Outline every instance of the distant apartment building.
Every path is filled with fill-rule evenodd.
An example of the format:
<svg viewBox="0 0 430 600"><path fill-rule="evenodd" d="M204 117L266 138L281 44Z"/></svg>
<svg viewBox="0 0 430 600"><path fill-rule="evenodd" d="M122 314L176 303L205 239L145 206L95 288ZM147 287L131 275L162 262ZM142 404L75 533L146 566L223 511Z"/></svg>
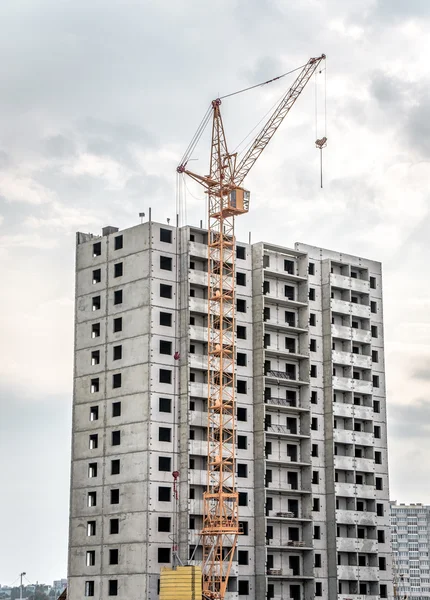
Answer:
<svg viewBox="0 0 430 600"><path fill-rule="evenodd" d="M391 502L391 520L392 536L394 581L396 588L397 597L412 600L430 600L430 506L419 504L399 504Z"/></svg>
<svg viewBox="0 0 430 600"><path fill-rule="evenodd" d="M236 244L236 330L237 478L242 533L229 584L228 600L312 600L319 597L341 600L376 600L393 597L387 446L381 265L377 262L303 244L288 248L268 243ZM120 231L105 227L102 236L78 233L76 251L75 373L74 384L68 599L77 600L84 597L158 600L160 567L171 565L177 555L182 562L201 560L202 499L206 484L207 428L207 231L192 227L179 228L151 222Z"/></svg>

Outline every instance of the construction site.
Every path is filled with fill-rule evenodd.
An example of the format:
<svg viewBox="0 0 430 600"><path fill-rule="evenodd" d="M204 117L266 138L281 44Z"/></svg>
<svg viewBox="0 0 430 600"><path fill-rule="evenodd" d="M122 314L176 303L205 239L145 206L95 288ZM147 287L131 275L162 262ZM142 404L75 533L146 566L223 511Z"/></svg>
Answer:
<svg viewBox="0 0 430 600"><path fill-rule="evenodd" d="M393 597L386 417L385 371L381 263L299 241L288 248L272 243L235 240L235 219L252 211L252 192L246 188L246 177L257 161L264 170L263 152L295 104L314 75L324 69L324 54L293 70L295 81L259 126L241 155L230 152L221 112L230 95L213 100L177 169L177 178L188 178L202 187L202 219L206 210L207 227L152 221L151 212L143 223L121 230L109 224L100 234L77 233L76 246L75 348L68 586L67 599L118 597L125 600L373 600ZM208 174L193 172L190 159L206 128L211 127L211 144L207 151ZM316 140L321 170L315 187L322 186L322 155L328 139L325 134ZM281 79L285 74L248 89Z"/></svg>

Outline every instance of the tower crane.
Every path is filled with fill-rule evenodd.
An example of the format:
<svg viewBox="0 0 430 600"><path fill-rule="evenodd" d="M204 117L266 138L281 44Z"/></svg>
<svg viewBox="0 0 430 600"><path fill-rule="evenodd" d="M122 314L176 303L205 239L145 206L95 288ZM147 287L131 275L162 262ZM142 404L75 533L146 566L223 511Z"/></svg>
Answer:
<svg viewBox="0 0 430 600"><path fill-rule="evenodd" d="M195 136L177 171L187 175L203 186L208 196L208 424L207 488L204 494L203 527L201 532L203 551L203 598L210 600L224 600L240 531L239 522L235 451L236 424L235 381L235 238L234 234L235 216L249 212L250 193L242 185L245 178L320 65L325 58L323 53L320 57L312 58L302 67L292 86L277 105L241 160L236 159L238 154L229 152L221 113L222 98L214 99L206 116ZM212 113L212 134L209 175L200 175L189 170L187 163L205 124L209 122Z"/></svg>

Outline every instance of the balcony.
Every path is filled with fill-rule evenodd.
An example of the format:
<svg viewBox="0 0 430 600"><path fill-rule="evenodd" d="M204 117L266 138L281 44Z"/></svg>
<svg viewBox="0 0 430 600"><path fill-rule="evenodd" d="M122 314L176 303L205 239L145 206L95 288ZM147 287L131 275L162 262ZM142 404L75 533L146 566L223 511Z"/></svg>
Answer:
<svg viewBox="0 0 430 600"><path fill-rule="evenodd" d="M281 412L309 412L310 409L297 406L294 405L291 400L287 400L286 398L264 397L264 401L266 405L275 407Z"/></svg>
<svg viewBox="0 0 430 600"><path fill-rule="evenodd" d="M307 435L304 435L300 433L292 433L286 426L277 424L273 424L265 427L266 436L272 436L289 437L293 439L307 439L311 436Z"/></svg>
<svg viewBox="0 0 430 600"><path fill-rule="evenodd" d="M272 521L288 521L300 523L303 522L312 522L312 519L304 517L303 518L295 516L295 513L288 511L271 511L270 515L266 516L266 519Z"/></svg>
<svg viewBox="0 0 430 600"><path fill-rule="evenodd" d="M207 486L207 472L206 470L196 469L190 469L189 471L188 480L190 485L194 485Z"/></svg>
<svg viewBox="0 0 430 600"><path fill-rule="evenodd" d="M208 421L208 417L207 412L203 411L189 411L189 425L191 426L195 426L207 428Z"/></svg>
<svg viewBox="0 0 430 600"><path fill-rule="evenodd" d="M308 278L287 272L289 271L275 269L269 266L264 268L265 275L279 279L292 281L299 282L306 282Z"/></svg>
<svg viewBox="0 0 430 600"><path fill-rule="evenodd" d="M200 398L207 399L208 393L208 384L204 383L190 382L190 396Z"/></svg>
<svg viewBox="0 0 430 600"><path fill-rule="evenodd" d="M338 579L345 580L377 581L379 580L378 567L358 566L338 565L337 569L337 573ZM366 600L367 600L368 596L365 596Z"/></svg>
<svg viewBox="0 0 430 600"><path fill-rule="evenodd" d="M308 331L308 327L304 328L291 324L287 322L276 322L271 320L267 320L264 324L266 329L271 330L275 330L275 331L279 330L291 333L305 333Z"/></svg>
<svg viewBox="0 0 430 600"><path fill-rule="evenodd" d="M266 487L266 491L270 493L284 493L290 495L306 495L312 493L306 490L300 489L293 489L291 485L285 482L274 481L269 483L268 487Z"/></svg>
<svg viewBox="0 0 430 600"><path fill-rule="evenodd" d="M190 325L189 328L189 336L191 341L199 341L204 342L206 343L208 339L208 331L206 327L194 326Z"/></svg>
<svg viewBox="0 0 430 600"><path fill-rule="evenodd" d="M335 483L335 492L337 496L355 497L355 495L361 498L365 498L374 499L376 495L374 485L366 485L350 483Z"/></svg>
<svg viewBox="0 0 430 600"><path fill-rule="evenodd" d="M208 369L208 359L207 355L203 355L193 354L190 353L188 356L189 366L192 369L202 370L207 371Z"/></svg>
<svg viewBox="0 0 430 600"><path fill-rule="evenodd" d="M275 358L280 356L286 358L299 360L308 359L310 354L303 354L283 348L276 348L272 346L268 346L265 350L265 354L267 357L271 357Z"/></svg>
<svg viewBox="0 0 430 600"><path fill-rule="evenodd" d="M347 538L339 537L336 540L336 544L337 550L341 552L345 552L376 553L378 545L376 539Z"/></svg>
<svg viewBox="0 0 430 600"><path fill-rule="evenodd" d="M373 446L374 444L374 438L373 433L361 432L354 432L353 439L354 439L354 443L358 445L369 446Z"/></svg>
<svg viewBox="0 0 430 600"><path fill-rule="evenodd" d="M189 513L193 515L199 515L203 514L203 500L201 499L190 499L189 502Z"/></svg>
<svg viewBox="0 0 430 600"><path fill-rule="evenodd" d="M284 296L277 296L273 294L268 293L264 294L265 303L272 303L287 307L296 308L301 308L309 306L306 302L302 302L295 300L290 299Z"/></svg>
<svg viewBox="0 0 430 600"><path fill-rule="evenodd" d="M355 418L357 418L365 420L373 420L374 416L374 414L373 407L370 407L358 405L354 405L354 414Z"/></svg>
<svg viewBox="0 0 430 600"><path fill-rule="evenodd" d="M193 242L189 242L189 253L191 257L201 258L206 259L208 258L208 248L206 244L199 243Z"/></svg>
<svg viewBox="0 0 430 600"><path fill-rule="evenodd" d="M189 453L190 455L194 455L207 456L208 454L208 442L205 440L189 440Z"/></svg>
<svg viewBox="0 0 430 600"><path fill-rule="evenodd" d="M346 417L351 418L353 417L354 405L350 403L347 403L333 402L333 414L336 416Z"/></svg>
<svg viewBox="0 0 430 600"><path fill-rule="evenodd" d="M332 337L337 338L351 340L364 343L371 343L371 334L370 330L358 329L337 325L332 325L331 327Z"/></svg>
<svg viewBox="0 0 430 600"><path fill-rule="evenodd" d="M266 373L266 379L268 383L278 384L279 383L288 385L294 385L298 386L309 385L309 381L303 381L298 379L294 379L294 376L290 375L284 371L279 371L271 370Z"/></svg>
<svg viewBox="0 0 430 600"><path fill-rule="evenodd" d="M375 464L373 460L372 459L362 458L355 458L355 469L358 471L373 473L375 470Z"/></svg>
<svg viewBox="0 0 430 600"><path fill-rule="evenodd" d="M370 526L375 526L377 521L376 513L366 512L347 510L341 510L337 509L336 512L336 522L342 524L354 524Z"/></svg>
<svg viewBox="0 0 430 600"><path fill-rule="evenodd" d="M334 458L334 465L336 469L346 470L351 471L358 470L356 471L370 472L370 473L374 472L374 461L370 459L360 458L348 456L344 456L336 455Z"/></svg>
<svg viewBox="0 0 430 600"><path fill-rule="evenodd" d="M334 350L332 353L332 362L335 364L339 364L347 366L356 366L362 368L371 369L372 364L371 357L365 355L346 352Z"/></svg>
<svg viewBox="0 0 430 600"><path fill-rule="evenodd" d="M189 269L188 274L188 280L190 284L195 286L207 288L208 284L208 275L207 271L197 270L193 269Z"/></svg>
<svg viewBox="0 0 430 600"><path fill-rule="evenodd" d="M303 467L310 467L311 463L302 462L298 461L292 461L290 457L286 455L278 458L276 458L270 455L266 459L266 464L269 465L280 466Z"/></svg>
<svg viewBox="0 0 430 600"><path fill-rule="evenodd" d="M362 318L370 318L370 306L335 299L331 299L331 309L333 313L340 313L340 314L356 316Z"/></svg>
<svg viewBox="0 0 430 600"><path fill-rule="evenodd" d="M294 541L284 540L280 539L272 539L268 540L267 548L269 548L294 551L303 550L303 551L307 550L311 550L314 548L304 541Z"/></svg>
<svg viewBox="0 0 430 600"><path fill-rule="evenodd" d="M267 570L267 577L271 579L283 579L306 580L311 580L314 578L310 576L300 575L293 575L293 569L279 569L273 568ZM273 600L277 600L276 596ZM282 599L287 597L283 596Z"/></svg>
<svg viewBox="0 0 430 600"><path fill-rule="evenodd" d="M336 274L330 273L330 285L336 287L347 289L363 293L369 293L370 289L370 286L368 281L358 279Z"/></svg>
<svg viewBox="0 0 430 600"><path fill-rule="evenodd" d="M189 299L189 310L192 312L203 313L201 314L207 315L208 311L208 301L209 300L201 298L191 297Z"/></svg>
<svg viewBox="0 0 430 600"><path fill-rule="evenodd" d="M333 388L342 391L354 391L358 393L368 394L372 394L372 382L360 379L356 379L344 377L333 376L332 381Z"/></svg>

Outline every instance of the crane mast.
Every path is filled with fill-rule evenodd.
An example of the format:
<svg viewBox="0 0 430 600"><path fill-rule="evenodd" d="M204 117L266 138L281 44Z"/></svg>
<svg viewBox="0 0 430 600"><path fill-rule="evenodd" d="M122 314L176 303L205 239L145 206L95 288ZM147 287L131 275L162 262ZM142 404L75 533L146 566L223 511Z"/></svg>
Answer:
<svg viewBox="0 0 430 600"><path fill-rule="evenodd" d="M311 58L303 68L290 89L277 106L241 161L237 165L237 155L229 153L220 110L221 98L212 101L212 137L209 175L204 176L188 171L186 159L176 170L180 173L184 173L203 185L208 196L208 403L208 428L207 485L204 498L202 538L203 552L203 598L210 600L224 600L239 535L238 494L236 484L236 461L235 456L236 428L235 375L235 216L249 212L249 193L240 185L282 122L325 56L316 58Z"/></svg>

